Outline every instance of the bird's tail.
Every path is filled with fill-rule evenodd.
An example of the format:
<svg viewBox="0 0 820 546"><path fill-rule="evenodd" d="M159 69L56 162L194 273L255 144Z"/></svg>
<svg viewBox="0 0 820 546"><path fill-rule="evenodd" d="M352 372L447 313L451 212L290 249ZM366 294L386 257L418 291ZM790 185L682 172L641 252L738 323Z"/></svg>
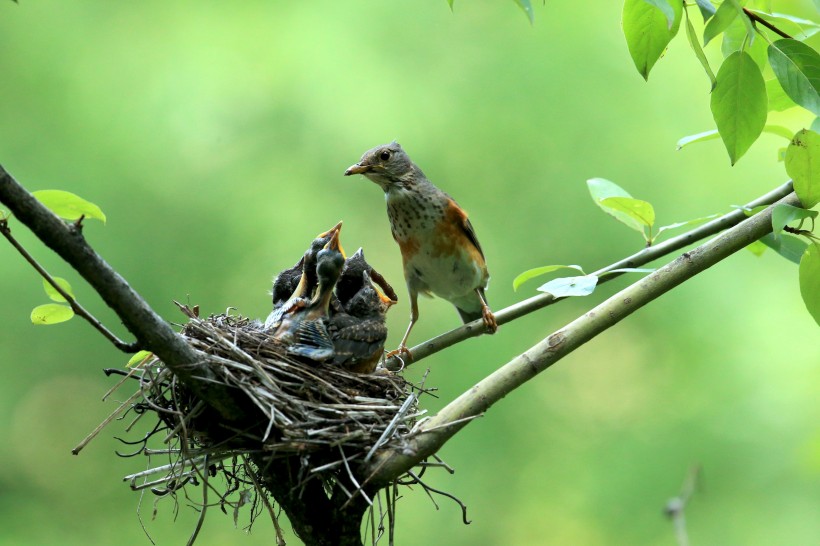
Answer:
<svg viewBox="0 0 820 546"><path fill-rule="evenodd" d="M465 324L483 318L482 310L480 309L476 311L467 311L457 307L456 308L462 320Z"/></svg>

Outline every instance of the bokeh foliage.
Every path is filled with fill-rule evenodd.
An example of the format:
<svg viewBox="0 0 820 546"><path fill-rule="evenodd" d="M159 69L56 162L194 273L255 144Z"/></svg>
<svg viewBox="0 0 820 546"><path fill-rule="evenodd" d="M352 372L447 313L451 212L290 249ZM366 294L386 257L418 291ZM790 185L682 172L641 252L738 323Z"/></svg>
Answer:
<svg viewBox="0 0 820 546"><path fill-rule="evenodd" d="M390 237L382 197L372 183L342 178L342 171L371 146L397 138L430 177L468 209L494 275L488 296L494 309L506 306L534 291L535 282L513 293L511 280L523 270L549 263L581 264L590 271L638 249L643 241L605 215L590 201L585 180L603 176L647 200L670 223L724 211L767 191L786 179L774 149L788 142L765 132L734 168L718 140L675 150L677 139L713 128L704 69L685 47L672 48L654 68L648 85L635 71L622 31L620 3L599 3L594 10L564 2L536 3L532 27L511 2L447 3L333 2L67 2L0 2L0 162L29 188L70 190L101 206L108 222L87 224L88 241L168 320L183 321L170 300L190 301L213 313L232 306L253 317L267 314L270 276L295 262L311 237L343 219L345 248L364 247L367 258L398 287L402 286L399 252ZM462 526L457 506L444 503L438 512L421 491L402 500L397 538L401 544L612 544L673 544L671 527L660 514L665 500L676 493L691 463L703 464L704 484L686 514L695 544L806 544L820 535L816 507L820 501L820 372L816 325L801 303L796 267L770 252L759 258L744 252L666 295L514 394L457 436L441 454L458 472L432 482L467 502L472 525ZM113 428L75 458L69 450L114 407L98 400L111 383L98 370L128 361L79 319L47 328L32 326L28 311L43 300L41 280L7 245L0 246L0 299L3 303L0 398L0 544L147 544L134 513L138 499L119 478L144 467L146 461L114 458ZM502 328L496 336L468 341L423 363L445 402L627 281L618 279L589 297L563 303ZM114 328L118 321L76 276L12 221L14 232L54 274L68 279L78 299ZM167 503L151 523L152 498L145 498L142 518L159 544L183 544L196 516L183 506L176 524ZM214 512L197 543L270 544L273 532L262 518L248 538ZM458 324L457 316L445 302L423 300L415 342ZM405 297L390 316L391 342L397 343L409 313ZM773 120L797 132L812 119L788 109ZM810 2L775 2L777 10L810 16ZM709 45L705 55L721 59L719 45Z"/></svg>

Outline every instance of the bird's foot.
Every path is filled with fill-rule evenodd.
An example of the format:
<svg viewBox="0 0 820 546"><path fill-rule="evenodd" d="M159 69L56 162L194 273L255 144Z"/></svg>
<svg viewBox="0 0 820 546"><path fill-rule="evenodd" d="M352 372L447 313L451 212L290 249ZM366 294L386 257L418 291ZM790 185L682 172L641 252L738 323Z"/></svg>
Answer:
<svg viewBox="0 0 820 546"><path fill-rule="evenodd" d="M385 355L385 359L396 357L403 361L405 356L408 360L412 360L412 355L410 351L405 344L401 344L396 350L390 351Z"/></svg>
<svg viewBox="0 0 820 546"><path fill-rule="evenodd" d="M482 309L482 318L485 326L489 334L493 334L497 331L498 327L495 317L489 307L485 305Z"/></svg>

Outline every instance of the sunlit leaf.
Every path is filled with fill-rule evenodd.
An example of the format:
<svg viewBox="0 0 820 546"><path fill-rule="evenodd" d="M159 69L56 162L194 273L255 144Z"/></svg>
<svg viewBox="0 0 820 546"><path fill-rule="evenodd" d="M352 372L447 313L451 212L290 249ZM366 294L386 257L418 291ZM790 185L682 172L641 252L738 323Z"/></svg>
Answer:
<svg viewBox="0 0 820 546"><path fill-rule="evenodd" d="M820 55L813 49L804 43L789 39L781 39L769 45L768 52L770 64L778 80L786 94L797 104L809 110L816 115L820 115Z"/></svg>
<svg viewBox="0 0 820 546"><path fill-rule="evenodd" d="M711 108L717 127L733 165L737 162L761 133L765 125L767 114L767 101L763 77L758 66L747 53L739 51L732 54L724 62L717 75L717 85L711 96Z"/></svg>
<svg viewBox="0 0 820 546"><path fill-rule="evenodd" d="M779 237L775 237L771 232L760 239L765 245L774 250L783 257L799 265L802 256L808 245L804 240L798 237L782 233Z"/></svg>
<svg viewBox="0 0 820 546"><path fill-rule="evenodd" d="M677 151L689 144L711 140L720 138L720 136L717 130L711 130L691 135L683 137L677 141Z"/></svg>
<svg viewBox="0 0 820 546"><path fill-rule="evenodd" d="M707 58L701 46L696 32L686 10L686 33L690 46L693 50L696 57L704 69L710 81L710 90L714 89L716 82L715 76L710 66Z"/></svg>
<svg viewBox="0 0 820 546"><path fill-rule="evenodd" d="M818 212L785 204L777 204L772 211L772 220L773 234L776 239L785 226L794 221L817 217Z"/></svg>
<svg viewBox="0 0 820 546"><path fill-rule="evenodd" d="M141 350L133 355L129 360L126 365L128 367L133 367L142 364L146 359L150 358L153 354L151 351Z"/></svg>
<svg viewBox="0 0 820 546"><path fill-rule="evenodd" d="M55 303L51 303L38 306L31 311L31 322L36 325L49 325L64 322L70 319L74 316L74 312L69 306Z"/></svg>
<svg viewBox="0 0 820 546"><path fill-rule="evenodd" d="M523 10L528 17L531 24L535 23L534 22L534 12L530 0L514 0L517 5Z"/></svg>
<svg viewBox="0 0 820 546"><path fill-rule="evenodd" d="M643 233L643 225L629 215L617 210L602 205L601 201L608 198L615 197L632 197L625 190L613 182L602 178L587 179L587 183L590 193L594 201L603 211L612 216L621 222L638 231Z"/></svg>
<svg viewBox="0 0 820 546"><path fill-rule="evenodd" d="M674 23L676 14L674 10L667 0L643 0L648 4L657 8L663 13L667 20L667 25L670 29Z"/></svg>
<svg viewBox="0 0 820 546"><path fill-rule="evenodd" d="M557 298L571 296L587 296L593 292L598 281L598 277L594 275L587 275L585 276L571 277L554 279L539 287L538 291L549 293Z"/></svg>
<svg viewBox="0 0 820 546"><path fill-rule="evenodd" d="M786 171L793 180L794 189L802 204L806 208L810 208L820 202L820 134L810 130L803 129L796 134L787 148L785 163Z"/></svg>
<svg viewBox="0 0 820 546"><path fill-rule="evenodd" d="M67 300L45 279L43 279L43 286L46 293L52 301L61 302L66 302ZM75 298L70 285L65 279L57 277L53 277L53 279L61 288L66 293L73 298Z"/></svg>
<svg viewBox="0 0 820 546"><path fill-rule="evenodd" d="M637 69L644 79L648 79L650 71L679 29L682 13L682 2L674 1L671 6L676 16L670 28L666 16L658 9L644 0L625 0L623 11L623 29L630 54Z"/></svg>
<svg viewBox="0 0 820 546"><path fill-rule="evenodd" d="M654 224L655 218L655 214L653 206L649 202L629 197L611 197L600 200L602 205L615 211L619 211L627 215L640 223L642 233L644 226L651 228Z"/></svg>
<svg viewBox="0 0 820 546"><path fill-rule="evenodd" d="M585 273L579 265L549 265L528 270L518 275L513 281L513 287L515 291L525 282L533 278L565 268L574 269L582 273Z"/></svg>
<svg viewBox="0 0 820 546"><path fill-rule="evenodd" d="M777 79L775 78L766 81L766 90L768 101L768 110L771 111L781 112L797 106L797 105L785 92Z"/></svg>
<svg viewBox="0 0 820 546"><path fill-rule="evenodd" d="M32 192L33 196L58 216L64 219L72 221L79 219L82 215L87 219L97 219L105 223L106 219L105 215L97 205L85 200L74 194L66 191L58 190L41 190Z"/></svg>
<svg viewBox="0 0 820 546"><path fill-rule="evenodd" d="M813 242L805 251L800 261L799 268L799 281L801 296L809 312L817 323L820 325L820 244Z"/></svg>
<svg viewBox="0 0 820 546"><path fill-rule="evenodd" d="M745 247L755 255L759 257L765 252L768 247L762 242L759 240L753 242Z"/></svg>
<svg viewBox="0 0 820 546"><path fill-rule="evenodd" d="M726 30L730 24L734 21L738 14L738 12L730 2L724 0L717 9L714 15L708 22L705 27L703 44L706 45L715 37Z"/></svg>

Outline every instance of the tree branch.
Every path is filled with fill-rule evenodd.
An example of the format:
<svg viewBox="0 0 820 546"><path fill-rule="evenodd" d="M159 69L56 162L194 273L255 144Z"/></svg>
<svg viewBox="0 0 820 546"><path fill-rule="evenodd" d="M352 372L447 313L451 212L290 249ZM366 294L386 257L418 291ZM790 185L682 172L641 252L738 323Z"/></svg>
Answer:
<svg viewBox="0 0 820 546"><path fill-rule="evenodd" d="M373 486L385 485L434 453L473 418L482 414L496 402L585 343L637 310L665 293L772 231L771 206L693 250L684 253L673 261L618 293L503 366L446 406L436 415L422 425L415 438L399 450L380 451L362 471L366 484ZM791 194L777 202L799 207L800 203L795 194Z"/></svg>
<svg viewBox="0 0 820 546"><path fill-rule="evenodd" d="M736 209L683 234L642 250L594 272L598 276L615 269L640 267L673 252L738 224L747 218L744 210ZM464 340L481 335L486 331L483 323L480 319L461 326L424 342L414 347L410 351L412 358L404 361L395 356L385 361L384 366L394 371L410 365ZM566 298L557 298L547 293L542 293L512 305L495 313L495 317L499 326L557 302ZM790 181L745 205L745 209L771 204L792 192L792 182ZM598 285L618 277L623 273L615 273L599 278Z"/></svg>
<svg viewBox="0 0 820 546"><path fill-rule="evenodd" d="M60 219L23 188L4 168L0 165L0 201L45 244L76 270L117 314L125 326L136 338L138 346L156 354L179 378L187 383L198 396L216 409L225 419L234 420L244 414L227 388L212 381L213 373L204 363L205 357L193 349L145 302L141 296L88 245L78 227Z"/></svg>

